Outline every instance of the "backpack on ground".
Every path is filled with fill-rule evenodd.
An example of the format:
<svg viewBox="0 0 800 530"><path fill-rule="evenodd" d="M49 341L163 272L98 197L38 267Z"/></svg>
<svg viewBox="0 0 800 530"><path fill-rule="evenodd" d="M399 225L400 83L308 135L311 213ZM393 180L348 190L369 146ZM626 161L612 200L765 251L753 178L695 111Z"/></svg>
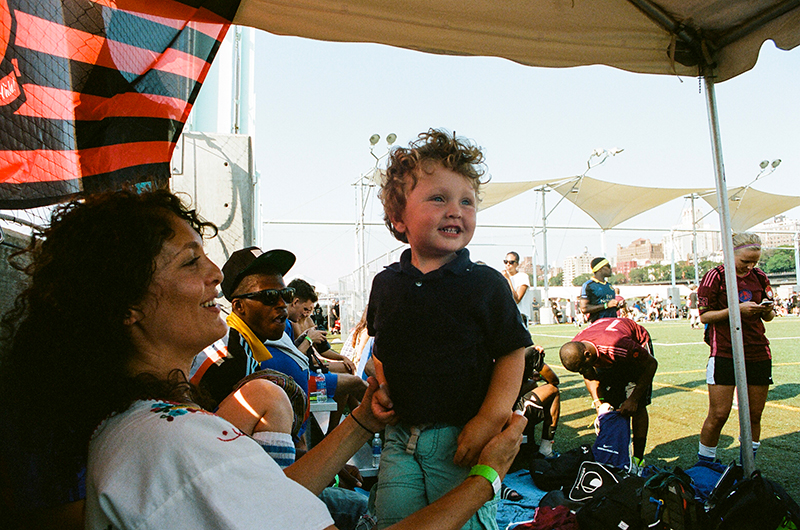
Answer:
<svg viewBox="0 0 800 530"><path fill-rule="evenodd" d="M672 471L662 470L648 479L642 489L641 496L641 508L642 518L647 528L654 530L698 530L706 528L706 516L702 505L696 499L691 477L678 467Z"/></svg>
<svg viewBox="0 0 800 530"><path fill-rule="evenodd" d="M635 475L629 475L610 488L601 496L590 501L576 512L578 524L581 530L641 530L645 528L640 512L640 492L646 480Z"/></svg>
<svg viewBox="0 0 800 530"><path fill-rule="evenodd" d="M786 530L800 528L800 507L779 484L764 478L757 469L751 476L738 482L728 496L720 501L709 514L711 521L711 528L715 530Z"/></svg>
<svg viewBox="0 0 800 530"><path fill-rule="evenodd" d="M591 448L587 443L553 458L534 458L530 467L533 483L540 489L546 491L569 488L574 482L582 462L594 460Z"/></svg>
<svg viewBox="0 0 800 530"><path fill-rule="evenodd" d="M586 461L581 463L576 479L568 494L568 499L573 502L580 503L586 503L601 496L613 486L619 483L627 474L624 470L618 469L598 462Z"/></svg>
<svg viewBox="0 0 800 530"><path fill-rule="evenodd" d="M728 496L736 483L743 478L743 467L733 460L727 467L717 461L709 462L701 460L692 467L686 470L686 474L691 477L696 499L704 505L706 513L710 511L718 502Z"/></svg>

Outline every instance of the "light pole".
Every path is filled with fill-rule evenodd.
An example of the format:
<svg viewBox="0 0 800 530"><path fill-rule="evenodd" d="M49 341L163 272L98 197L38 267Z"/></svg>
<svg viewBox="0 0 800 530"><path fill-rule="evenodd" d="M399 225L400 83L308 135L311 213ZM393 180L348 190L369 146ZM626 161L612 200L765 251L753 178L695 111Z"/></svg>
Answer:
<svg viewBox="0 0 800 530"><path fill-rule="evenodd" d="M771 162L767 160L764 160L759 164L760 170L756 177L741 190L730 196L729 200L732 201L738 202L737 210L746 193L753 184L762 177L767 176L774 172L781 163L781 159L776 159Z"/></svg>
<svg viewBox="0 0 800 530"><path fill-rule="evenodd" d="M795 234L795 244L794 253L795 263L796 279L795 292L800 293L800 231Z"/></svg>
<svg viewBox="0 0 800 530"><path fill-rule="evenodd" d="M769 175L775 171L781 163L781 159L775 159L770 162L769 160L764 160L759 163L760 171L753 180L740 190L730 196L728 200L737 203L736 211L741 204L746 193L754 183L761 178ZM686 198L691 198L692 216L692 230L693 234L692 241L695 266L695 284L699 286L699 272L696 243L696 224L715 211L717 209L713 209L699 219L696 219L695 210L694 206L697 195L693 193ZM800 278L797 283L800 284Z"/></svg>
<svg viewBox="0 0 800 530"><path fill-rule="evenodd" d="M696 240L697 236L696 225L699 220L696 219L695 200L699 195L693 193L683 198L690 199L691 203L692 231L692 256L694 267L694 284L699 286L699 268L697 250L697 244Z"/></svg>
<svg viewBox="0 0 800 530"><path fill-rule="evenodd" d="M379 156L373 152L380 139L380 135L374 134L369 138L370 152L374 159L374 165L369 171L361 175L353 185L356 187L356 204L357 214L355 236L356 234L356 295L354 316L361 313L366 305L366 299L367 287L366 283L367 275L367 265L365 245L365 212L369 196L369 189L373 188L380 182L378 166L380 160L388 154L397 137L393 132L386 136L387 151Z"/></svg>
<svg viewBox="0 0 800 530"><path fill-rule="evenodd" d="M549 191L545 185L535 190L542 193L542 243L543 265L543 299L540 310L540 320L541 324L552 323L552 312L550 311L549 288L549 280L548 276L549 268L547 252L547 219L566 197L566 195L562 196L548 213L545 204L545 193ZM609 158L621 153L624 149L614 148L609 149L599 148L595 148L587 160L587 168L582 174L576 177L570 193L578 194L580 191L580 185L582 180L588 173L592 169L602 164ZM536 271L536 264L534 259L533 267L535 277Z"/></svg>

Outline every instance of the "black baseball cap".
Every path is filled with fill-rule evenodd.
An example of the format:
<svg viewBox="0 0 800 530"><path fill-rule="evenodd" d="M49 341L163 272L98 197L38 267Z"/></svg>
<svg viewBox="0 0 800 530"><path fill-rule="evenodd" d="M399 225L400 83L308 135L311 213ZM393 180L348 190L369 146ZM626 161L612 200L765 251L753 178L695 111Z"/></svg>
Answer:
<svg viewBox="0 0 800 530"><path fill-rule="evenodd" d="M296 261L296 256L287 250L275 249L264 252L259 247L250 247L234 252L222 268L224 278L220 286L226 299L231 301L233 293L243 278L249 275L264 271L277 272L283 276L289 271Z"/></svg>

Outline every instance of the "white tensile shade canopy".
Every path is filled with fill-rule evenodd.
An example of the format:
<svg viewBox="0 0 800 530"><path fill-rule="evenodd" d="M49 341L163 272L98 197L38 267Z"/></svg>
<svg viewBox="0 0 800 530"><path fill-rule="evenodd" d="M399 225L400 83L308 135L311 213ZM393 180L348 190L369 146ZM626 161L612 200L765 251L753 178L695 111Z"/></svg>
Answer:
<svg viewBox="0 0 800 530"><path fill-rule="evenodd" d="M731 228L733 232L742 232L769 218L773 217L800 205L800 197L771 194L742 186L728 189L728 197ZM719 201L712 189L707 195L699 194L714 210L718 209Z"/></svg>
<svg viewBox="0 0 800 530"><path fill-rule="evenodd" d="M561 67L603 64L634 72L691 76L700 75L704 79L725 261L725 276L731 328L734 363L739 400L740 443L748 449L752 441L742 335L731 233L731 226L714 85L754 67L761 45L771 38L780 49L788 50L800 45L800 0L593 0L552 0L532 2L477 0L405 0L401 3L372 0L242 0L233 23L259 28L273 33L333 41L374 42L440 54L498 56L531 66ZM751 450L742 451L743 466L748 475L756 468Z"/></svg>
<svg viewBox="0 0 800 530"><path fill-rule="evenodd" d="M633 217L674 199L699 190L685 188L660 188L633 186L606 182L585 176L577 180L554 186L553 189L580 208L593 218L603 230L610 229ZM714 190L704 189L706 193Z"/></svg>
<svg viewBox="0 0 800 530"><path fill-rule="evenodd" d="M534 188L546 186L554 190L586 213L604 230L609 230L634 217L677 198L695 193L717 211L718 203L715 189L705 188L673 188L634 186L602 181L587 176L556 180L542 180L500 183L490 182L484 188L481 209L486 209ZM776 195L744 186L727 189L732 232L745 231L766 220L800 205L800 196Z"/></svg>
<svg viewBox="0 0 800 530"><path fill-rule="evenodd" d="M516 182L490 182L484 185L481 192L480 210L485 210L502 202L534 188L548 184L551 180L543 180Z"/></svg>

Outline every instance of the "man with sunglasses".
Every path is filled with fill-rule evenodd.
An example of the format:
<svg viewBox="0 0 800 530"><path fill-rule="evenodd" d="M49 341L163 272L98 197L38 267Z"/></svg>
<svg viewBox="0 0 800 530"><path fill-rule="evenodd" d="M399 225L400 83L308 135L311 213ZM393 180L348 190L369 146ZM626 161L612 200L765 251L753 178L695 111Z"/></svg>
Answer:
<svg viewBox="0 0 800 530"><path fill-rule="evenodd" d="M271 250L264 253L256 247L250 247L233 253L222 269L224 277L221 286L224 295L231 303L231 313L227 320L228 324L243 337L247 345L245 349L257 363L257 368L274 370L290 376L308 397L309 391L309 379L312 375L308 357L294 345L294 334L289 316L289 307L295 299L295 289L286 287L283 277L294 263L295 256L286 250ZM347 374L325 373L328 396L337 402L342 411L351 396L360 402L367 385L361 378Z"/></svg>
<svg viewBox="0 0 800 530"><path fill-rule="evenodd" d="M518 270L520 258L517 252L512 251L508 253L503 261L505 268L503 275L509 283L514 300L522 317L523 323L526 327L530 320L532 291L530 289L530 280L527 273L522 272Z"/></svg>
<svg viewBox="0 0 800 530"><path fill-rule="evenodd" d="M563 345L559 351L562 364L568 371L580 373L593 400L592 405L599 413L609 406L632 419L633 449L633 464L638 468L643 467L643 458L649 426L647 407L651 403L652 383L658 364L653 355L652 342L646 329L627 318L604 318L598 320L574 337L572 341Z"/></svg>
<svg viewBox="0 0 800 530"><path fill-rule="evenodd" d="M198 354L194 359L190 373L190 382L202 388L216 404L221 404L245 378L250 377L260 370L259 362L272 356L262 342L269 339L278 339L283 335L286 309L285 299L291 300L294 293L283 285L282 275L290 269L295 260L294 254L283 250L275 250L264 253L254 246L234 253L222 269L227 273L222 283L223 294L232 303L232 313L226 318L230 329L227 335ZM241 286L243 276L232 273L231 263L243 270L254 271L264 276L265 283L252 291L247 290L253 282ZM302 406L303 410L294 412L302 422L305 415L305 396L301 396L299 406L293 390L289 394L295 409ZM299 428L298 424L293 426L295 436ZM297 384L296 392L302 392L302 388Z"/></svg>
<svg viewBox="0 0 800 530"><path fill-rule="evenodd" d="M221 283L222 293L231 304L231 312L226 320L230 328L228 335L202 352L195 358L190 375L192 382L207 390L216 399L234 391L242 378L258 377L259 370L267 369L289 375L303 394L303 404L307 404L308 386L310 374L307 356L298 350L286 330L292 328L288 317L288 306L295 299L295 290L285 285L283 277L294 266L295 256L286 250L271 250L264 252L256 247L249 247L233 253L222 268L224 277ZM329 508L338 528L352 528L360 516L366 512L366 500L359 494L339 488L326 488L320 496ZM329 393L335 400L337 387L347 397L348 382L342 385L338 374L325 374ZM304 412L299 416L303 426L292 431L299 451L305 449L301 434L305 431ZM249 400L235 414L243 415L245 409L254 409L257 415L270 404L261 402L259 406ZM218 414L236 426L240 426L230 412L217 410ZM358 380L359 386L367 386L359 377L348 376Z"/></svg>

